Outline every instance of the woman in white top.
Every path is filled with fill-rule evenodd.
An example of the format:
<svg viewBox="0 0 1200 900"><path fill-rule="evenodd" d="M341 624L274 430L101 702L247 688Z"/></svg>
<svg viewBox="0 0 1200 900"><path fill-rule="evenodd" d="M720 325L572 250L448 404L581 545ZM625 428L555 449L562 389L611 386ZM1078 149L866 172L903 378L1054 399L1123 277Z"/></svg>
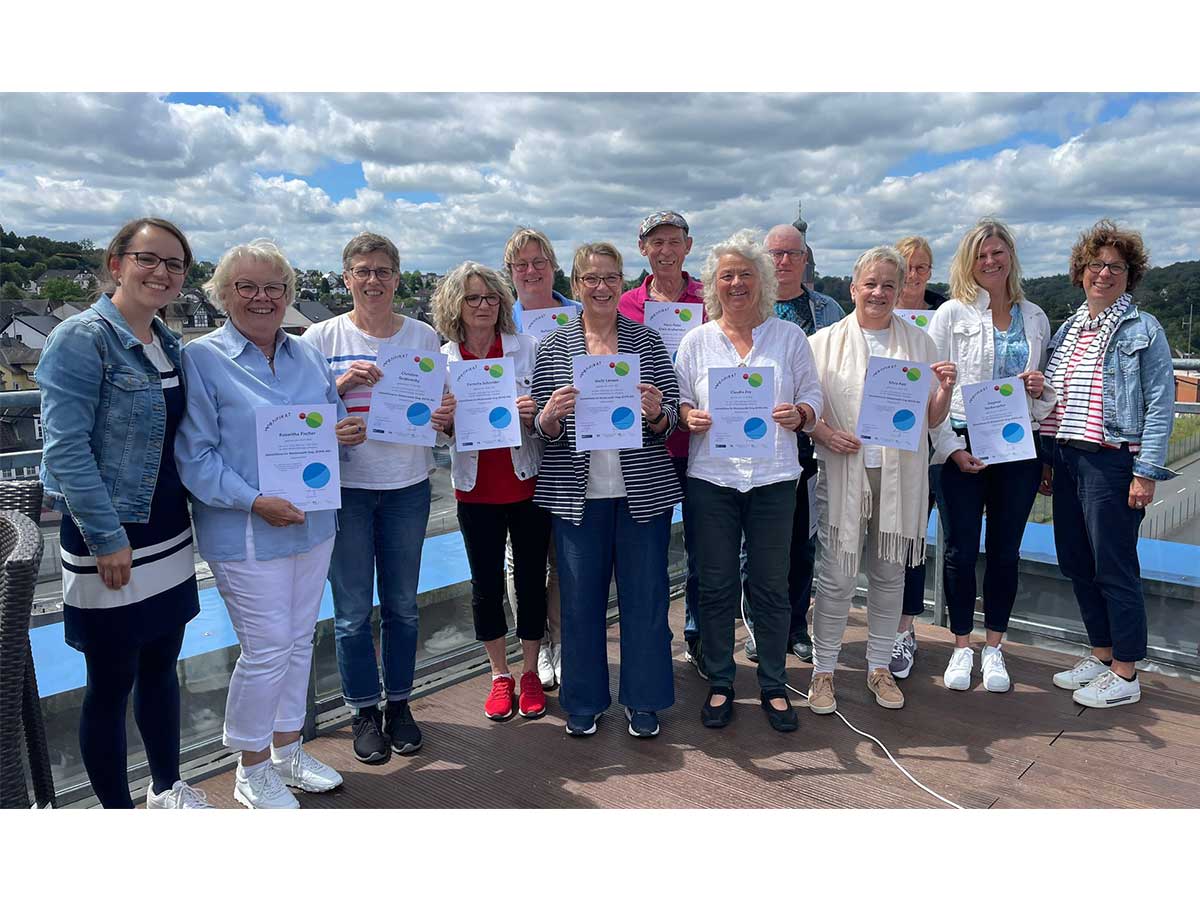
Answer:
<svg viewBox="0 0 1200 900"><path fill-rule="evenodd" d="M810 710L821 715L836 711L833 679L860 564L865 567L868 583L867 684L880 706L901 709L905 700L888 668L902 604L905 566L920 563L924 559L927 516L928 467L927 428L939 425L947 415L956 374L954 363L937 361L936 345L920 328L892 315L906 277L906 261L893 247L881 246L863 253L854 267L851 290L856 312L815 335L811 341L825 399L825 413L812 432L821 469L817 486L821 544L814 598L814 670L809 697ZM871 356L928 364L932 373L927 416L913 423L922 429L914 451L863 444L854 434L861 409L868 363Z"/></svg>
<svg viewBox="0 0 1200 900"><path fill-rule="evenodd" d="M776 731L794 731L798 723L787 697L785 673L791 610L788 589L789 557L797 482L801 474L795 432L811 429L822 409L822 396L807 337L799 326L775 317L777 282L772 261L752 231L741 231L711 249L702 274L708 322L685 336L675 359L681 394L680 411L690 433L687 495L694 519L695 550L699 571L700 629L711 687L700 716L705 727L724 727L732 719L734 691L733 637L741 590L739 575L739 536L744 536L747 557L748 589L755 613L761 704ZM719 435L714 433L710 391L727 388L731 381L751 399L758 389L771 390L771 424L758 416L747 419L741 430L750 453L735 455L721 449ZM719 371L746 367L770 369L770 373Z"/></svg>

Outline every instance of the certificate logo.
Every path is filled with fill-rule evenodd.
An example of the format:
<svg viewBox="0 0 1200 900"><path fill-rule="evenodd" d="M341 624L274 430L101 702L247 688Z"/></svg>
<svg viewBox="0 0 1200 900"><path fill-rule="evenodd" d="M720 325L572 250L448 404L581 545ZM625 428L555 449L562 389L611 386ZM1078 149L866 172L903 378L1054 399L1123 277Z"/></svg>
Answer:
<svg viewBox="0 0 1200 900"><path fill-rule="evenodd" d="M1003 427L1002 432L1002 436L1005 441L1011 443L1018 443L1023 439L1025 432L1023 426L1015 422L1010 422ZM1009 387L1011 393L1011 386L1005 386Z"/></svg>
<svg viewBox="0 0 1200 900"><path fill-rule="evenodd" d="M995 386L995 389L1003 396L1007 397L1013 395L1013 388L1011 384L1002 384Z"/></svg>
<svg viewBox="0 0 1200 900"><path fill-rule="evenodd" d="M324 487L329 483L331 476L329 468L323 464L318 462L314 462L305 467L302 473L302 478L305 485L310 488L315 489L319 489Z"/></svg>
<svg viewBox="0 0 1200 900"><path fill-rule="evenodd" d="M907 379L911 382L915 382L919 381L921 377L921 373L920 369L913 367L902 367L902 371L906 374Z"/></svg>
<svg viewBox="0 0 1200 900"><path fill-rule="evenodd" d="M559 313L553 316L553 321L559 326L565 325L570 321L570 317L564 313Z"/></svg>
<svg viewBox="0 0 1200 900"><path fill-rule="evenodd" d="M409 406L406 412L406 416L408 420L412 425L420 427L429 423L431 419L431 410L426 404L419 402L415 402Z"/></svg>
<svg viewBox="0 0 1200 900"><path fill-rule="evenodd" d="M629 364L623 361L621 361L614 363L609 363L611 369L612 367L618 376L624 376L630 373L630 369Z"/></svg>
<svg viewBox="0 0 1200 900"><path fill-rule="evenodd" d="M681 322L688 322L692 319L693 315L691 311L686 309L676 309L675 311Z"/></svg>
<svg viewBox="0 0 1200 900"><path fill-rule="evenodd" d="M743 379L746 380L750 387L757 388L763 384L763 379L760 373L752 373L750 374L743 374Z"/></svg>
<svg viewBox="0 0 1200 900"><path fill-rule="evenodd" d="M299 418L305 422L310 428L315 429L320 427L323 423L323 417L317 412L310 412L306 413L300 413Z"/></svg>
<svg viewBox="0 0 1200 900"><path fill-rule="evenodd" d="M414 357L414 362L416 362L420 371L427 373L432 372L434 368L434 362L430 357Z"/></svg>
<svg viewBox="0 0 1200 900"><path fill-rule="evenodd" d="M929 321L927 317L919 314L911 318L920 328L924 328L928 325Z"/></svg>
<svg viewBox="0 0 1200 900"><path fill-rule="evenodd" d="M766 436L767 426L764 420L758 417L753 417L745 421L743 428L745 435L752 440L759 440Z"/></svg>
<svg viewBox="0 0 1200 900"><path fill-rule="evenodd" d="M635 420L635 416L633 411L627 407L622 406L615 409L611 415L611 419L613 426L620 430L626 430L632 427Z"/></svg>
<svg viewBox="0 0 1200 900"><path fill-rule="evenodd" d="M495 379L502 377L504 370L502 366L498 364L490 364L483 367L485 372L487 372Z"/></svg>
<svg viewBox="0 0 1200 900"><path fill-rule="evenodd" d="M913 428L916 423L916 416L911 410L905 409L901 409L894 414L892 421L894 427L901 431L907 431Z"/></svg>
<svg viewBox="0 0 1200 900"><path fill-rule="evenodd" d="M489 412L488 419L491 426L497 429L504 429L510 425L512 418L509 410L503 407L496 407Z"/></svg>

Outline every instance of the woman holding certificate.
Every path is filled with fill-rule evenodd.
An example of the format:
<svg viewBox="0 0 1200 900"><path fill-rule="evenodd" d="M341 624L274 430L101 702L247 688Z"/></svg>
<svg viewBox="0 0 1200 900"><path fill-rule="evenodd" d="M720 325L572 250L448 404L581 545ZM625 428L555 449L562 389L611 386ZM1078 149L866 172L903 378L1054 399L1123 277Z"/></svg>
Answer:
<svg viewBox="0 0 1200 900"><path fill-rule="evenodd" d="M550 511L562 591L563 679L559 703L567 714L567 732L578 737L595 733L600 714L610 705L605 629L609 587L615 568L620 615L621 665L619 701L625 705L630 735L647 738L660 733L657 712L672 705L674 698L668 606L667 554L672 507L683 497L664 443L678 419L678 387L669 354L657 332L617 314L623 277L621 253L608 242L579 247L572 266L572 292L583 300L583 315L541 341L537 354L532 395L536 403L535 429L546 444L533 501Z"/></svg>
<svg viewBox="0 0 1200 900"><path fill-rule="evenodd" d="M741 231L711 249L702 273L708 322L683 337L677 356L682 415L691 434L687 484L699 578L700 633L711 687L700 714L703 725L719 729L730 723L734 710L734 627L741 595L739 551L743 537L747 560L747 590L754 609L761 704L773 729L793 732L799 724L787 696L785 672L791 614L788 586L791 533L800 469L796 431L812 428L822 409L822 394L807 337L799 326L775 317L777 282L773 261L752 231Z"/></svg>
<svg viewBox="0 0 1200 900"><path fill-rule="evenodd" d="M984 690L1003 693L1012 688L1001 645L1016 598L1020 544L1042 472L1031 435L1054 406L1055 395L1041 374L1051 330L1045 312L1023 297L1015 243L1008 227L995 219L983 219L963 237L950 266L951 299L935 312L928 330L942 355L958 364L960 386L954 391L949 424L936 433L934 463L943 462L938 507L946 537L943 567L947 607L956 646L944 674L944 685L951 690L969 690L975 652L969 647L976 603L976 569L983 515L987 515L985 572L983 588L986 641L981 653L981 673ZM980 424L972 444L964 389L995 380L991 388L1025 397L1024 408L1017 407L1021 421L1003 427L1014 429L998 441ZM1020 434L1027 439L1027 454L993 455L981 449L985 441L994 444Z"/></svg>
<svg viewBox="0 0 1200 900"><path fill-rule="evenodd" d="M288 407L278 415L307 421L290 429L302 437L330 424L311 408L322 404L343 412L335 381L323 358L313 347L286 334L280 327L288 305L294 300L295 272L278 247L265 239L233 247L222 257L205 289L212 301L229 314L225 326L186 345L182 355L188 402L174 450L183 483L191 493L199 553L209 563L239 640L241 654L229 683L223 744L242 751L233 789L236 801L250 808L295 808L299 805L287 788L323 793L342 784L341 776L301 748L314 629L337 526L334 508L303 511L292 500L259 492L266 440L257 410L262 407ZM364 420L353 415L335 423L336 444L353 446L365 440ZM329 468L321 466L304 480L318 486L331 482Z"/></svg>
<svg viewBox="0 0 1200 900"><path fill-rule="evenodd" d="M440 280L431 305L437 331L452 338L441 348L448 360L452 392L456 394L458 422L452 420L445 436L451 441L451 476L458 505L458 516L472 577L472 607L476 639L484 643L492 671L492 685L484 707L486 717L502 721L513 717L515 682L508 666L505 638L508 629L504 609L506 541L511 539L517 607L517 635L521 641L524 666L520 682L519 713L529 719L545 715L545 695L538 673L538 656L546 625L546 568L551 516L532 502L543 442L531 431L536 406L530 394L537 341L530 335L517 333L512 315L513 297L500 274L475 262L464 262ZM505 404L486 402L480 407L487 419L467 437L466 420L473 384L482 384L481 394L507 393ZM486 449L467 449L485 443Z"/></svg>
<svg viewBox="0 0 1200 900"><path fill-rule="evenodd" d="M836 711L833 679L859 570L865 568L868 584L867 685L881 707L899 709L905 700L888 668L902 606L905 567L923 561L928 517L928 429L938 426L947 416L956 375L954 362L938 362L935 343L918 327L893 314L905 282L906 261L894 248L883 246L865 252L854 265L851 290L856 312L811 338L825 401L825 413L812 432L821 466L817 490L821 537L814 606L814 669L808 702L813 713L826 714Z"/></svg>

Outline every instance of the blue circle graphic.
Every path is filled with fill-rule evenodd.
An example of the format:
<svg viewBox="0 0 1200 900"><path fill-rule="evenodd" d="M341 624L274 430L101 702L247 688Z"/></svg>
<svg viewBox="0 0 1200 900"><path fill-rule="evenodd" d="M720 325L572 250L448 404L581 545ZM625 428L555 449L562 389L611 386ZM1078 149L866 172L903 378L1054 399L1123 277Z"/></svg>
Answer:
<svg viewBox="0 0 1200 900"><path fill-rule="evenodd" d="M901 409L894 414L893 419L893 424L899 431L907 431L914 427L916 423L916 419L915 415L911 410L905 409Z"/></svg>
<svg viewBox="0 0 1200 900"><path fill-rule="evenodd" d="M508 427L512 420L511 414L507 408L501 407L496 407L491 410L488 417L490 423L494 428L501 429Z"/></svg>
<svg viewBox="0 0 1200 900"><path fill-rule="evenodd" d="M1024 428L1018 423L1013 422L1005 425L1002 431L1002 435L1005 441L1012 443L1017 443L1021 441L1025 434Z"/></svg>
<svg viewBox="0 0 1200 900"><path fill-rule="evenodd" d="M302 473L302 478L306 486L310 488L317 489L323 488L329 483L331 475L329 468L323 464L318 462L314 462L306 466Z"/></svg>
<svg viewBox="0 0 1200 900"><path fill-rule="evenodd" d="M431 410L425 403L417 402L410 405L406 413L408 421L415 426L422 426L428 424L431 419Z"/></svg>
<svg viewBox="0 0 1200 900"><path fill-rule="evenodd" d="M618 407L613 412L611 418L612 423L617 429L624 430L631 428L635 420L634 412L630 409L626 407Z"/></svg>
<svg viewBox="0 0 1200 900"><path fill-rule="evenodd" d="M757 417L753 417L745 421L743 428L745 435L752 440L759 440L763 438L767 431L767 425L763 419Z"/></svg>

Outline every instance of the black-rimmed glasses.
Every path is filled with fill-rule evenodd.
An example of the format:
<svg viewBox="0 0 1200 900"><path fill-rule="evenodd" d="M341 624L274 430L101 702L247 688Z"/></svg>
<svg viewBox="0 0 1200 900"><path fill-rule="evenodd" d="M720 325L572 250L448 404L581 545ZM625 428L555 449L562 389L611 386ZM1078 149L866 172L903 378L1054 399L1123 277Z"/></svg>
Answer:
<svg viewBox="0 0 1200 900"><path fill-rule="evenodd" d="M382 283L390 280L396 273L396 269L389 267L380 267L376 268L362 267L357 267L349 271L355 280L361 282L367 282L374 274Z"/></svg>
<svg viewBox="0 0 1200 900"><path fill-rule="evenodd" d="M1125 273L1129 268L1126 264L1118 262L1106 262L1095 260L1087 264L1088 270L1095 274L1101 274L1106 267L1113 275L1118 276Z"/></svg>
<svg viewBox="0 0 1200 900"><path fill-rule="evenodd" d="M184 259L176 258L164 258L152 252L142 251L131 251L120 254L124 256L132 256L139 269L154 270L161 264L165 265L167 271L173 274L183 274L187 267Z"/></svg>
<svg viewBox="0 0 1200 900"><path fill-rule="evenodd" d="M500 295L492 293L486 294L471 294L464 296L463 301L465 304L473 308L478 308L485 303L490 307L497 306L501 299Z"/></svg>
<svg viewBox="0 0 1200 900"><path fill-rule="evenodd" d="M805 258L807 254L807 250L784 250L778 249L776 250L769 250L768 253L774 261L779 261L785 257L797 261Z"/></svg>
<svg viewBox="0 0 1200 900"><path fill-rule="evenodd" d="M621 274L611 274L604 276L600 276L593 274L588 274L580 277L580 281L589 288L597 288L602 282L607 286L611 288L615 288L621 285L623 279Z"/></svg>
<svg viewBox="0 0 1200 900"><path fill-rule="evenodd" d="M261 293L271 300L279 300L283 298L288 290L285 283L274 282L261 286L251 281L237 281L234 285L235 290L242 299L253 300Z"/></svg>

